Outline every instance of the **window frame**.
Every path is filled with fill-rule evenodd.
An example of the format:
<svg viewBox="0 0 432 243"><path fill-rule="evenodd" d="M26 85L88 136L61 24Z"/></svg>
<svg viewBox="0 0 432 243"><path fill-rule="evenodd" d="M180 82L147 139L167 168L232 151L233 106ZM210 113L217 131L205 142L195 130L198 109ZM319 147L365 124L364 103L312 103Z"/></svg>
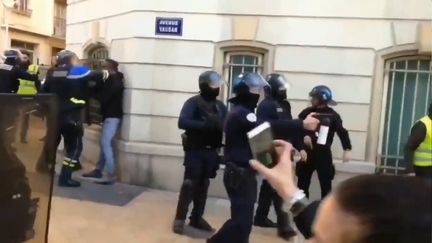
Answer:
<svg viewBox="0 0 432 243"><path fill-rule="evenodd" d="M223 75L224 79L226 83L226 85L223 90L222 95L223 101L227 103L232 93L232 80L230 80L230 76L232 79L232 68L236 66L243 67L243 69L246 67L250 67L257 68L259 73L263 73L265 69L264 61L265 57L264 53L251 50L233 50L224 52ZM256 58L257 62L256 64L236 64L231 62L231 59L235 56L251 56Z"/></svg>
<svg viewBox="0 0 432 243"><path fill-rule="evenodd" d="M430 56L418 54L402 55L397 56L389 57L384 60L384 70L382 95L381 99L380 118L378 133L378 145L376 153L376 161L377 169L380 169L384 171L384 173L388 170L393 170L397 171L397 168L403 168L398 164L393 168L388 168L382 163L382 159L389 154L383 154L384 140L389 140L384 138L385 132L386 118L387 118L386 114L388 94L389 93L390 77L391 72L396 72L394 71L409 73L432 73L432 59ZM391 64L401 61L405 61L407 62L412 60L419 61L425 60L426 61L430 61L430 71L423 70L419 70L418 66L416 70L408 69L407 65L404 69L399 69L395 67L391 67ZM428 91L432 93L431 74L429 77Z"/></svg>

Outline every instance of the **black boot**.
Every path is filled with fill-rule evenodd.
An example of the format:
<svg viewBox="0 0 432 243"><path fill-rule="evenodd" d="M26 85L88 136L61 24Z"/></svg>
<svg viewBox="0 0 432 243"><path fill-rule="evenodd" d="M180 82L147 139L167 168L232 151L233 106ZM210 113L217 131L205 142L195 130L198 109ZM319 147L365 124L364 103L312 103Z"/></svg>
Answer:
<svg viewBox="0 0 432 243"><path fill-rule="evenodd" d="M183 234L184 226L188 211L189 206L193 199L193 193L195 189L196 184L195 181L189 179L185 179L180 190L180 191L176 213L175 219L173 223L173 232L177 234Z"/></svg>
<svg viewBox="0 0 432 243"><path fill-rule="evenodd" d="M182 235L184 231L184 229L185 221L183 220L175 220L173 223L172 229L174 233Z"/></svg>
<svg viewBox="0 0 432 243"><path fill-rule="evenodd" d="M297 234L295 230L291 227L290 223L290 219L288 214L284 212L280 211L279 210L277 219L278 231L278 236L283 239L287 241L289 241Z"/></svg>
<svg viewBox="0 0 432 243"><path fill-rule="evenodd" d="M194 228L205 231L214 232L215 230L205 219L201 218L197 219L191 219L189 225Z"/></svg>
<svg viewBox="0 0 432 243"><path fill-rule="evenodd" d="M82 165L80 161L78 161L75 165L72 170L75 172L76 171L82 170Z"/></svg>
<svg viewBox="0 0 432 243"><path fill-rule="evenodd" d="M257 219L259 220L255 219L254 224L255 226L265 228L276 228L277 226L278 225L269 219L267 218L263 220Z"/></svg>
<svg viewBox="0 0 432 243"><path fill-rule="evenodd" d="M77 181L72 179L72 170L66 166L63 166L59 177L58 185L61 187L79 187L81 186L80 182Z"/></svg>

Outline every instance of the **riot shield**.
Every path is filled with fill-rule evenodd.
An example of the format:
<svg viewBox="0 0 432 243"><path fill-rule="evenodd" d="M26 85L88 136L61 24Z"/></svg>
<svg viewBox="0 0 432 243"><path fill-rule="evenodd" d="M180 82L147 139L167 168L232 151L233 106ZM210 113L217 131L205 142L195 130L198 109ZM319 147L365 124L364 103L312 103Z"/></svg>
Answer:
<svg viewBox="0 0 432 243"><path fill-rule="evenodd" d="M47 242L51 199L53 186L57 132L57 98L52 95L20 96L12 94L0 94L0 225L0 243L16 243L25 242L40 243Z"/></svg>

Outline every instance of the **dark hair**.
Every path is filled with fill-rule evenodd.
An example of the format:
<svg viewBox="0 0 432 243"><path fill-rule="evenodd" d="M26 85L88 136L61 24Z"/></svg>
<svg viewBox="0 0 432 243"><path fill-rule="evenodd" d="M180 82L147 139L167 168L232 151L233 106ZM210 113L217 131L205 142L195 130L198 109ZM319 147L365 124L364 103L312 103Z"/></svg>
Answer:
<svg viewBox="0 0 432 243"><path fill-rule="evenodd" d="M337 203L345 212L350 213L356 216L364 226L365 230L359 243L431 243L432 217L432 182L413 177L389 176L366 175L352 178L346 181L340 185L335 194Z"/></svg>
<svg viewBox="0 0 432 243"><path fill-rule="evenodd" d="M113 69L118 70L119 63L116 61L112 59L106 59L105 62L109 64Z"/></svg>

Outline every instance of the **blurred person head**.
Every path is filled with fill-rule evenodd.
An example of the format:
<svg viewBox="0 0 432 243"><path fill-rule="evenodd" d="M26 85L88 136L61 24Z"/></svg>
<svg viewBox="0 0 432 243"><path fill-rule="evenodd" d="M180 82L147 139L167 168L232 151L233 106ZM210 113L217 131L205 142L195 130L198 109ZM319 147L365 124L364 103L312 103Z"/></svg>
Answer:
<svg viewBox="0 0 432 243"><path fill-rule="evenodd" d="M322 85L320 85L315 87L310 91L309 95L311 99L311 103L313 107L317 107L334 106L338 104L333 100L333 94L330 88L326 86Z"/></svg>
<svg viewBox="0 0 432 243"><path fill-rule="evenodd" d="M56 62L57 66L74 66L79 64L79 60L77 55L73 52L68 50L63 50L59 52L58 52L56 56Z"/></svg>
<svg viewBox="0 0 432 243"><path fill-rule="evenodd" d="M314 226L314 237L312 242L317 243L414 243L431 243L432 209L432 184L418 178L410 177L365 175L352 178L342 183L335 192L323 201L317 215Z"/></svg>
<svg viewBox="0 0 432 243"><path fill-rule="evenodd" d="M119 64L118 62L112 59L106 59L103 64L103 68L107 70L111 73L113 73L118 72L118 68Z"/></svg>
<svg viewBox="0 0 432 243"><path fill-rule="evenodd" d="M28 52L26 51L21 51L22 53L20 60L20 66L21 66L26 69L27 69L27 68L31 63L30 56Z"/></svg>

